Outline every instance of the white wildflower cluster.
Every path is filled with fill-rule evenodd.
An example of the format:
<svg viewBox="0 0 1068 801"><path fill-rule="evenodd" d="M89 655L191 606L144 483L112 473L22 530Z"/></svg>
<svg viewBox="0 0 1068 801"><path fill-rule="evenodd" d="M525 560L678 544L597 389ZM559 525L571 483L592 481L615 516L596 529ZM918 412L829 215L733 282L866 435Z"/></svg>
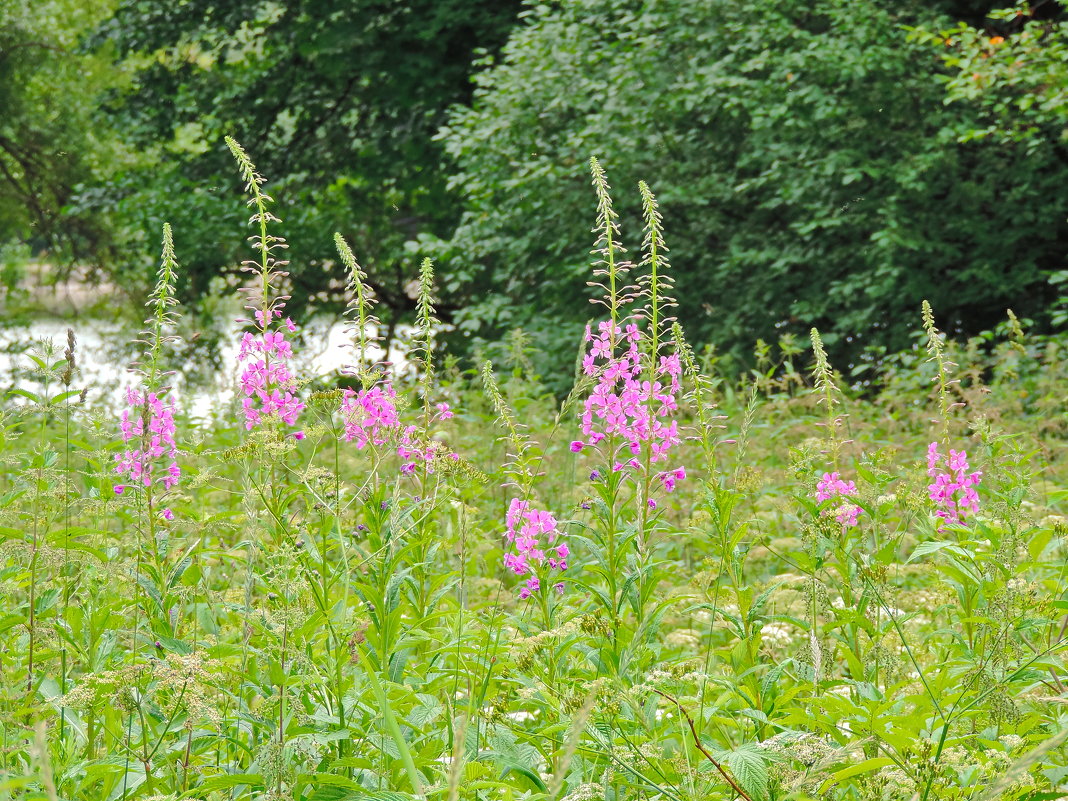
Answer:
<svg viewBox="0 0 1068 801"><path fill-rule="evenodd" d="M1006 753L1010 753L1020 748L1025 742L1023 738L1017 735L1010 734L1004 735L999 740L1004 748Z"/></svg>
<svg viewBox="0 0 1068 801"><path fill-rule="evenodd" d="M603 789L600 785L592 783L584 783L572 790L562 797L561 801L593 801L603 794Z"/></svg>
<svg viewBox="0 0 1068 801"><path fill-rule="evenodd" d="M554 629L543 631L528 637L519 636L518 632L513 631L510 635L512 642L512 649L517 667L523 670L529 669L533 663L534 657L545 648L552 645L562 638L580 633L579 624L573 620L568 622Z"/></svg>
<svg viewBox="0 0 1068 801"><path fill-rule="evenodd" d="M699 648L701 644L701 637L700 633L692 629L678 629L666 635L665 642L668 645L689 650L694 650Z"/></svg>
<svg viewBox="0 0 1068 801"><path fill-rule="evenodd" d="M879 798L885 801L899 801L905 799L912 798L917 789L916 784L904 770L894 765L880 769L875 778L875 784L880 790Z"/></svg>
<svg viewBox="0 0 1068 801"><path fill-rule="evenodd" d="M795 634L794 627L789 624L772 622L764 625L761 629L761 637L764 644L772 648L784 648L790 646L795 639Z"/></svg>
<svg viewBox="0 0 1068 801"><path fill-rule="evenodd" d="M638 748L639 753L647 760L651 761L661 759L663 756L663 751L655 742L646 742L641 744Z"/></svg>
<svg viewBox="0 0 1068 801"><path fill-rule="evenodd" d="M661 722L664 720L672 720L675 716L675 712L670 709L665 709L662 707L658 707L655 711L654 715L656 722Z"/></svg>
<svg viewBox="0 0 1068 801"><path fill-rule="evenodd" d="M758 747L795 760L807 766L812 766L839 754L839 749L833 741L828 738L806 732L784 731L760 743Z"/></svg>

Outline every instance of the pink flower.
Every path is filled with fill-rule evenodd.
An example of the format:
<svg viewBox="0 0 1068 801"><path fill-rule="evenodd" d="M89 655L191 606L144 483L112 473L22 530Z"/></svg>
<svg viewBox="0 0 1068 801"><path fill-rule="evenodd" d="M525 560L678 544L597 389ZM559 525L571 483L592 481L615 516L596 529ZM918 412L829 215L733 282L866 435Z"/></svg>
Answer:
<svg viewBox="0 0 1068 801"><path fill-rule="evenodd" d="M114 491L116 495L122 495L125 489L125 485L119 484L114 486Z"/></svg>
<svg viewBox="0 0 1068 801"><path fill-rule="evenodd" d="M340 409L344 423L343 439L347 442L355 442L358 449L362 449L369 444L382 445L386 443L388 435L399 426L399 418L394 400L396 396L395 390L388 383L357 391L346 389L343 394Z"/></svg>
<svg viewBox="0 0 1068 801"><path fill-rule="evenodd" d="M169 521L173 520L174 516L173 512L170 508L166 508L162 510L161 515L164 519Z"/></svg>
<svg viewBox="0 0 1068 801"><path fill-rule="evenodd" d="M961 524L967 515L977 513L979 508L979 499L975 488L979 485L982 475L980 471L970 472L966 451L949 450L949 459L945 459L948 470L941 468L943 458L937 442L931 442L927 449L928 476L934 479L928 487L929 496L936 506L935 515L948 523Z"/></svg>
<svg viewBox="0 0 1068 801"><path fill-rule="evenodd" d="M306 435L304 431L298 431L293 433L293 438L299 441L305 439Z"/></svg>
<svg viewBox="0 0 1068 801"><path fill-rule="evenodd" d="M857 491L855 482L842 480L837 472L824 473L817 485L815 499L821 503L837 498L844 498L856 495ZM839 523L845 527L855 526L862 509L855 504L844 502L832 507L831 512Z"/></svg>
<svg viewBox="0 0 1068 801"><path fill-rule="evenodd" d="M454 414L447 403L442 402L436 405L438 412L436 416L437 419L443 421L454 417Z"/></svg>
<svg viewBox="0 0 1068 801"><path fill-rule="evenodd" d="M281 308L273 308L265 314L261 309L253 312L261 330L256 334L246 332L242 338L238 355L238 365L242 368L239 379L243 396L242 402L246 429L251 430L271 416L275 416L288 425L295 425L305 406L294 393L298 384L286 363L293 358L293 351L284 331L269 329L275 318L281 317ZM283 326L292 333L296 328L291 319L286 318Z"/></svg>
<svg viewBox="0 0 1068 801"><path fill-rule="evenodd" d="M417 426L409 425L404 428L396 448L398 456L404 460L408 460L408 464L402 465L401 472L407 475L413 474L417 462L422 462L427 473L431 474L435 472L435 460L440 456L444 455L444 447L436 441L426 439L420 436ZM454 454L448 454L448 458L452 458Z"/></svg>
<svg viewBox="0 0 1068 801"><path fill-rule="evenodd" d="M529 575L526 585L520 592L520 597L524 599L541 587L537 574L539 570L562 571L567 569L567 561L570 551L566 543L558 540L562 536L555 518L550 512L533 508L529 502L516 498L511 501L506 517L505 540L515 548L505 553L503 561L506 567L518 576Z"/></svg>
<svg viewBox="0 0 1068 801"><path fill-rule="evenodd" d="M686 478L686 472L684 468L680 467L673 470L662 472L657 476L667 492L672 492L675 488L677 482Z"/></svg>
<svg viewBox="0 0 1068 801"><path fill-rule="evenodd" d="M586 375L597 376L597 383L586 400L580 419L583 439L571 443L571 450L578 453L586 445L595 445L612 436L623 453L611 453L615 472L643 468L643 461L637 458L643 451L649 454L649 462L656 463L666 460L671 449L682 442L677 422L669 418L679 409L675 396L680 390L681 363L677 354L662 357L653 365L642 355L640 344L643 336L636 324L630 323L623 329L609 321L598 323L597 333L587 328L586 341L592 344L582 362ZM669 492L675 483L686 476L682 468L657 475Z"/></svg>
<svg viewBox="0 0 1068 801"><path fill-rule="evenodd" d="M131 443L137 446L115 455L115 472L148 488L156 481L168 490L178 483L181 473L176 461L178 452L175 440L176 431L174 419L175 407L172 399L159 397L157 393L141 392L128 387L126 391L127 408L123 410L120 423L121 436L124 443ZM126 485L119 485L115 487L116 494L121 494Z"/></svg>

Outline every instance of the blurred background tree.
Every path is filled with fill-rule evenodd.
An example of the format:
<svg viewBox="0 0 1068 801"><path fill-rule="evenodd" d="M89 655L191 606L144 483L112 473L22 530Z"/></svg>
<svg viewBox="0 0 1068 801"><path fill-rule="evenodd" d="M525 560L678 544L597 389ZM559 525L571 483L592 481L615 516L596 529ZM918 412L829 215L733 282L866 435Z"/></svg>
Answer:
<svg viewBox="0 0 1068 801"><path fill-rule="evenodd" d="M1020 1L1013 6L991 11L981 25L971 25L963 21L946 30L918 29L911 32L915 40L941 48L947 73L945 79L947 101L970 106L978 112L977 126L961 129L959 140L988 139L1013 145L1023 144L1041 149L1044 142L1059 142L1062 150L1068 145L1068 32L1064 4L1050 0ZM1068 324L1068 264L1062 258L1062 268L1050 272L1049 283L1059 294L1050 309L1050 322L1058 327Z"/></svg>
<svg viewBox="0 0 1068 801"><path fill-rule="evenodd" d="M109 0L0 0L0 251L6 255L0 260L19 265L28 251L45 256L57 270L53 277L63 276L75 262L89 266L108 263L111 246L111 223L102 217L72 208L72 203L84 186L109 174L112 165L123 158L121 142L94 124L96 94L118 79L106 52L92 54L79 51L79 40L110 14L114 3ZM5 274L5 284L17 283L18 275Z"/></svg>
<svg viewBox="0 0 1068 801"><path fill-rule="evenodd" d="M682 297L679 312L692 335L727 349L748 349L755 338L818 325L841 360L868 346L902 348L921 299L928 298L951 325L972 332L992 325L1010 304L1021 314L1040 315L1051 297L1045 273L1062 264L1068 241L1068 150L1058 137L1036 137L1032 142L964 140L958 133L979 126L979 111L963 104L946 106L939 51L904 37L903 24L948 24L925 4L887 0L768 0L756 4L722 0L665 0L622 8L610 0L581 0L532 9L526 26L514 33L497 63L479 75L474 105L454 109L443 140L459 168L453 185L464 194L465 215L453 238L442 246L453 291L484 300L464 307L459 324L490 339L518 324L561 351L573 340L573 325L591 313L577 288L588 271L580 244L589 240L590 192L582 167L591 152L602 158L613 181L630 247L639 245L636 182L644 177L660 197Z"/></svg>
<svg viewBox="0 0 1068 801"><path fill-rule="evenodd" d="M574 333L593 313L584 294L593 212L586 161L596 154L609 169L629 248L639 246L637 180L645 178L660 198L681 293L679 313L693 337L740 355L756 340L819 326L839 363L904 346L922 297L963 334L991 327L1009 305L1041 326L1058 322L1055 282L1068 248L1068 141L1065 137L1064 6L1049 0L999 10L1006 0L571 0L564 2L409 0L405 2L170 0L0 0L0 144L17 142L0 160L0 240L96 268L136 295L153 274L159 224L172 221L184 270L183 300L196 303L247 254L238 232L247 217L221 137L230 133L245 144L270 182L291 248L294 304L307 312L335 309L342 281L330 240L338 229L353 243L393 325L411 311L410 281L423 254L440 259L441 309L457 351L491 346L517 325L530 331L543 372L569 362Z"/></svg>
<svg viewBox="0 0 1068 801"><path fill-rule="evenodd" d="M354 243L388 314L413 308L406 287L416 269L403 244L422 232L446 235L459 215L440 168L442 146L432 139L449 105L469 99L472 61L504 42L519 10L519 0L495 0L474 4L461 0L248 2L244 0L120 0L114 16L101 26L92 44L113 46L132 78L131 88L111 94L103 109L127 140L151 156L144 165L116 177L106 198L136 233L147 232L150 243L163 219L172 220L188 283L185 294L192 299L206 291L209 279L244 258L243 242L235 235L246 215L235 194L233 168L221 138L230 133L250 150L269 184L294 255L294 304L314 308L332 305L344 283L331 240L336 229Z"/></svg>

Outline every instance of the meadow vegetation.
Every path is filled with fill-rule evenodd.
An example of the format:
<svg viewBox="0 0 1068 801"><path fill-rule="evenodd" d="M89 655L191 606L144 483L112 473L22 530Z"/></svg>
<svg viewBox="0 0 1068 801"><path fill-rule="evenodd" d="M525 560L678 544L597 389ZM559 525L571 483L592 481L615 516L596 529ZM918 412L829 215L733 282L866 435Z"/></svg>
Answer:
<svg viewBox="0 0 1068 801"><path fill-rule="evenodd" d="M915 346L885 360L867 387L851 387L829 363L820 335L757 344L753 370L741 377L721 370L717 350L692 348L677 321L666 237L652 188L638 185L644 231L620 230L605 172L592 161L596 307L576 351L573 389L560 400L533 370L529 339L514 331L504 360L469 371L436 353L435 266L427 259L419 270L416 335L404 370L373 362L376 298L345 238L334 241L348 274L351 369L332 384L308 380L292 369L297 325L287 310L286 244L263 179L244 150L229 139L249 199L252 258L243 265L245 320L232 397L195 421L172 389L179 266L168 225L142 346L118 414L87 398L80 384L77 333L34 354L35 378L11 393L0 422L0 798L94 801L423 799L702 800L1046 799L1062 797L1068 773L1065 709L1068 545L1064 339L1031 335L1011 311L1000 329L962 342L943 335L931 306L916 309Z"/></svg>

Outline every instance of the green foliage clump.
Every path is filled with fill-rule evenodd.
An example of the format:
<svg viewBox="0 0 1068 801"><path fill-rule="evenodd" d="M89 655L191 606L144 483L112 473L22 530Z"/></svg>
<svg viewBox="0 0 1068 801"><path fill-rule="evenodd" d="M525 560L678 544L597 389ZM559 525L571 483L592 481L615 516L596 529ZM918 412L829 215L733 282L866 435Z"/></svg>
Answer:
<svg viewBox="0 0 1068 801"><path fill-rule="evenodd" d="M646 234L635 264L622 263L621 234L604 170L592 161L598 224L593 266L604 318L586 334L575 387L562 404L533 373L525 336L511 335L511 373L467 372L435 359L435 271L426 259L419 270L419 326L406 371L369 364L370 342L359 329L374 316L362 269L342 236L333 241L349 271L355 386L308 392L295 369L281 284L285 266L264 182L244 148L228 139L252 202L254 232L243 305L251 314L237 360L241 388L206 421L183 414L167 379L175 359L177 251L168 225L141 345L144 355L121 416L88 402L80 385L83 358L72 330L62 355L48 342L32 357L33 377L4 397L0 416L0 801L499 801L986 801L1063 796L1068 774L1065 572L1068 568L1068 370L1064 338L1034 337L1015 313L995 332L961 343L944 334L926 302L916 348L886 360L886 393L858 400L842 383L815 328L810 359L793 338L757 345L756 369L739 382L718 370L714 352L695 353L670 313L685 284L671 284L657 196L640 184Z"/></svg>
<svg viewBox="0 0 1068 801"><path fill-rule="evenodd" d="M841 359L870 344L897 349L907 344L912 311L927 297L956 328L972 333L994 326L1008 304L1035 318L1051 297L1044 272L1061 267L1068 230L1061 210L1068 208L1068 174L1063 145L1041 138L1028 145L957 140L960 130L976 126L967 107L945 105L939 58L924 45L903 40L902 24L951 22L912 3L832 0L741 3L724 0L671 0L642 4L583 0L571 3L531 5L500 56L476 77L478 88L471 107L456 107L441 135L458 168L452 186L464 197L465 214L453 238L441 244L442 258L455 266L443 293L464 307L455 317L462 332L490 339L520 324L561 361L587 311L586 298L575 290L586 272L580 253L588 220L582 166L592 152L607 166L617 187L632 188L643 176L655 183L663 211L672 221L672 254L677 274L687 287L678 311L692 338L737 352L753 339L819 327L831 352ZM637 221L640 208L632 201L619 211L628 223Z"/></svg>
<svg viewBox="0 0 1068 801"><path fill-rule="evenodd" d="M93 102L98 92L117 84L106 53L91 54L80 51L81 38L106 17L113 4L111 0L1 0L0 5L0 247L18 243L39 254L43 250L60 269L77 260L104 263L113 241L108 220L83 208L83 185L108 174L126 157L123 146L96 125ZM0 262L8 262L11 254L0 254Z"/></svg>
<svg viewBox="0 0 1068 801"><path fill-rule="evenodd" d="M974 106L980 110L979 127L961 132L962 140L990 137L1003 141L1029 140L1035 144L1042 139L1068 140L1068 26L1068 14L1056 3L1036 3L1020 0L1015 6L991 11L983 28L962 23L936 33L926 30L913 30L913 39L940 48L942 59L949 72L945 85L947 100Z"/></svg>
<svg viewBox="0 0 1068 801"><path fill-rule="evenodd" d="M233 201L228 153L216 144L228 134L262 152L261 167L274 177L275 197L303 263L291 278L294 305L338 308L341 295L331 234L338 227L361 248L368 278L386 309L398 314L415 310L403 284L412 260L403 244L423 232L444 235L455 220L456 206L440 169L441 146L431 138L449 105L469 98L468 77L474 57L504 40L518 8L518 0L500 0L476 4L422 0L399 3L355 3L345 0L250 4L233 0L193 0L176 5L168 0L119 0L114 14L100 25L90 45L115 55L118 68L130 76L127 86L105 98L104 115L122 140L140 153L141 162L113 177L97 202L111 210L128 235L126 260L134 261L147 247L137 236L170 219L186 266L184 296L195 299L207 292L211 277L232 269L242 258L229 233L243 216ZM177 209L172 199L180 193L186 201Z"/></svg>

